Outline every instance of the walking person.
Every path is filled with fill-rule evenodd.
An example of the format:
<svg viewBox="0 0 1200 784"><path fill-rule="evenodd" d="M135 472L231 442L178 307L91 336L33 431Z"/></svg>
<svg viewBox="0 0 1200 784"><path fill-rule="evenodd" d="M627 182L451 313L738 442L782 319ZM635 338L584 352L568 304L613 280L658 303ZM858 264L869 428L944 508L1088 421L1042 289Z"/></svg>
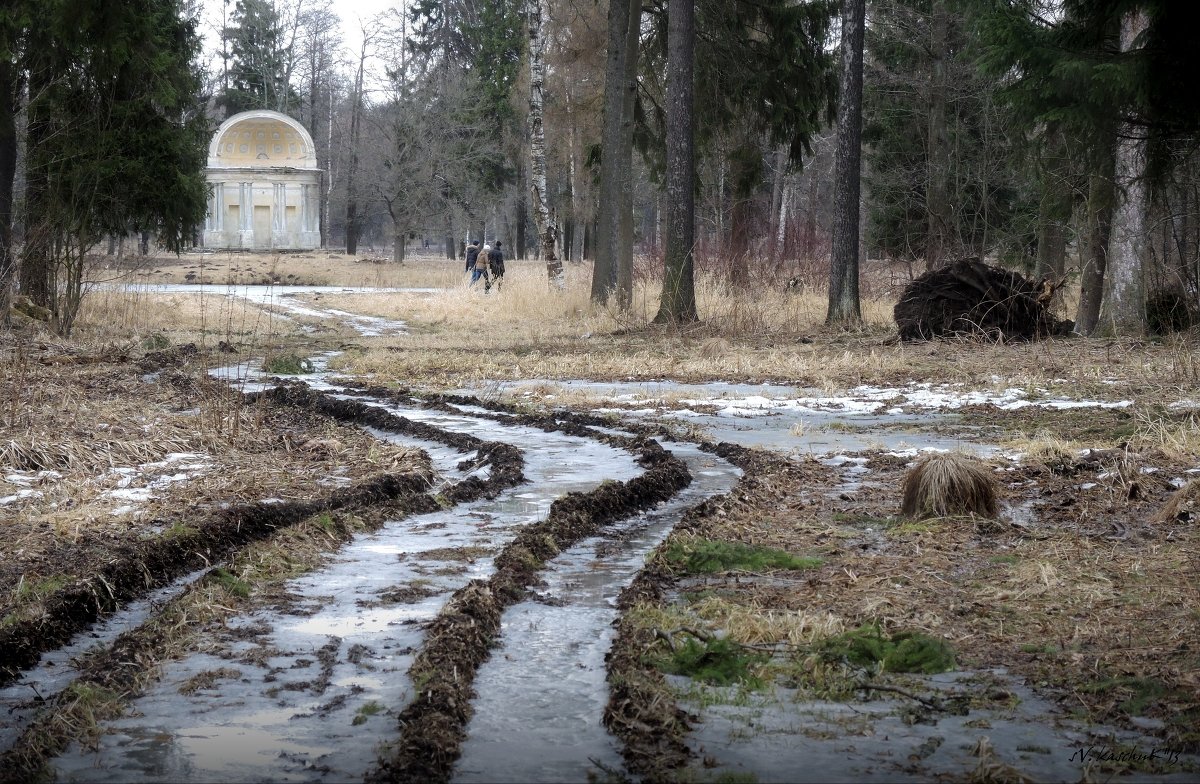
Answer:
<svg viewBox="0 0 1200 784"><path fill-rule="evenodd" d="M490 290L493 283L499 288L500 282L505 273L504 258L501 241L497 241L494 248L490 249L488 253L488 264L491 273L491 277L487 282L485 286L485 291Z"/></svg>
<svg viewBox="0 0 1200 784"><path fill-rule="evenodd" d="M489 259L491 248L489 244L484 244L482 250L477 251L475 261L472 270L472 274L470 285L474 285L481 276L485 281L485 291L490 289L491 283L488 273Z"/></svg>
<svg viewBox="0 0 1200 784"><path fill-rule="evenodd" d="M474 239L467 247L465 256L466 262L465 267L465 271L469 273L473 272L480 252L479 241Z"/></svg>

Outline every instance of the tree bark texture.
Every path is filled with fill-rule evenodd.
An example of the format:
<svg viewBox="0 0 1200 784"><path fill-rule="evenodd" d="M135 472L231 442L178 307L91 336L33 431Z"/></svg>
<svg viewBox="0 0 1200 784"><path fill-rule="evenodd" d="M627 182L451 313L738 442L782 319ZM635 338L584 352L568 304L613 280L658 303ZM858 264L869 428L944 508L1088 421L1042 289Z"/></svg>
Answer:
<svg viewBox="0 0 1200 784"><path fill-rule="evenodd" d="M1146 219L1148 196L1144 179L1148 148L1141 129L1131 122L1123 122L1118 130L1115 154L1116 203L1114 208L1104 284L1104 295L1098 328L1102 333L1112 335L1145 335L1147 330L1144 266L1148 242ZM1139 9L1124 14L1121 27L1121 49L1124 53L1134 48L1138 38L1148 25L1148 19Z"/></svg>
<svg viewBox="0 0 1200 784"><path fill-rule="evenodd" d="M1099 320L1100 305L1103 298L1104 282L1115 194L1113 178L1113 158L1110 150L1102 170L1090 175L1086 222L1083 239L1080 262L1081 272L1081 292L1076 314L1074 331L1079 334L1090 335L1095 331Z"/></svg>
<svg viewBox="0 0 1200 784"><path fill-rule="evenodd" d="M619 171L620 182L617 243L616 250L616 290L618 307L623 311L628 311L632 304L632 275L634 230L633 207L633 171L632 160L637 81L637 69L641 20L642 0L629 0L630 6L627 19L624 68L621 132L619 151L620 158Z"/></svg>
<svg viewBox="0 0 1200 784"><path fill-rule="evenodd" d="M666 237L664 282L659 311L654 320L659 323L675 323L692 322L698 320L694 287L694 239L695 233L694 176L694 61L695 27L693 0L668 0L668 40L666 130Z"/></svg>
<svg viewBox="0 0 1200 784"><path fill-rule="evenodd" d="M19 281L22 294L29 297L35 304L48 309L57 315L54 270L50 244L50 234L43 217L47 211L46 205L47 175L44 162L29 153L26 164L24 241L19 266ZM44 111L37 104L27 107L26 151L35 152L52 131ZM29 95L38 95L48 87L47 64L40 62L35 51L28 73Z"/></svg>
<svg viewBox="0 0 1200 784"><path fill-rule="evenodd" d="M632 131L632 116L626 124L626 92L630 93L628 104L632 108L632 91L637 85L629 83L629 75L636 71L636 33L630 34L640 26L641 7L640 0L610 0L608 19L608 51L606 63L599 191L593 250L594 264L591 291L592 302L605 304L616 289L620 250L622 191L623 184L632 181L632 154L622 155L624 133L626 126Z"/></svg>
<svg viewBox="0 0 1200 784"><path fill-rule="evenodd" d="M346 255L356 255L359 238L360 222L358 215L357 192L357 183L358 151L361 132L362 94L367 42L364 40L357 70L351 115L349 160L347 170L346 238Z"/></svg>
<svg viewBox="0 0 1200 784"><path fill-rule="evenodd" d="M562 262L557 253L558 226L554 210L550 207L547 186L547 170L545 132L543 119L544 89L546 71L544 55L545 45L544 28L549 15L545 0L528 0L527 9L530 79L530 96L529 100L531 199L539 240L541 256L546 263L549 282L561 289L565 284Z"/></svg>
<svg viewBox="0 0 1200 784"><path fill-rule="evenodd" d="M1059 279L1064 275L1067 244L1067 225L1071 218L1071 194L1069 186L1065 144L1061 131L1054 127L1045 134L1044 151L1041 157L1041 194L1038 219L1037 275Z"/></svg>
<svg viewBox="0 0 1200 784"><path fill-rule="evenodd" d="M926 205L928 214L928 223L925 253L927 270L942 266L951 262L951 228L953 224L950 200L950 148L946 122L947 96L947 69L949 30L949 11L944 0L933 0L930 19L931 39L930 44L931 60L928 116Z"/></svg>
<svg viewBox="0 0 1200 784"><path fill-rule="evenodd" d="M586 223L585 206L584 178L580 177L581 159L577 113L573 109L573 97L568 87L565 104L569 127L569 152L568 156L571 199L571 218L568 235L570 239L564 239L565 249L568 260L574 263L581 263L583 259L583 246L584 232L583 227Z"/></svg>
<svg viewBox="0 0 1200 784"><path fill-rule="evenodd" d="M834 215L827 324L861 322L859 294L859 247L864 28L865 0L843 0L842 12L841 71L835 167Z"/></svg>
<svg viewBox="0 0 1200 784"><path fill-rule="evenodd" d="M18 144L16 125L18 77L16 65L7 61L0 61L0 320L7 318L11 302L17 267L12 247L12 225L15 176Z"/></svg>

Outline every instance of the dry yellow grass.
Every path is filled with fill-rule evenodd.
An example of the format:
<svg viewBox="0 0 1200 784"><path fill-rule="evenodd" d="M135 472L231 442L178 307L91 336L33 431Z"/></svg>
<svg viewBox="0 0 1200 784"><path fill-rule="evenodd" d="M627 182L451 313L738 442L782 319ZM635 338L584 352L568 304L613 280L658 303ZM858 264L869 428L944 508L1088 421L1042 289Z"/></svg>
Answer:
<svg viewBox="0 0 1200 784"><path fill-rule="evenodd" d="M205 349L225 340L252 357L281 344L304 345L315 351L350 343L360 347L336 359L334 369L380 380L427 387L486 387L490 382L535 379L646 379L768 381L836 393L857 385L960 384L967 388L997 391L1016 386L1032 399L1054 397L1133 400L1142 423L1135 441L1183 454L1200 454L1200 428L1171 412L1142 404L1187 398L1200 380L1200 358L1194 334L1176 335L1158 342L1069 339L1005 345L964 340L899 345L891 321L892 296L864 300L865 325L854 331L826 328L823 323L827 298L821 288L731 290L720 281L701 274L696 281L701 323L677 328L648 325L658 305L658 284L638 284L629 313L594 306L589 299L590 265L567 265L567 285L561 292L550 285L539 261L511 261L502 290L488 294L469 288L460 262L426 257L395 267L332 254L300 254L269 257L209 254L202 257L186 256L169 271L176 275L203 261L208 272L218 268L242 274L252 262L290 280L439 289L431 293L333 294L303 295L319 306L403 320L411 326L408 335L365 339L335 320L283 318L263 308L225 297L98 290L87 299L77 332L84 341L132 347L148 335L162 332L173 344L193 342ZM893 290L879 284L870 289L886 293Z"/></svg>

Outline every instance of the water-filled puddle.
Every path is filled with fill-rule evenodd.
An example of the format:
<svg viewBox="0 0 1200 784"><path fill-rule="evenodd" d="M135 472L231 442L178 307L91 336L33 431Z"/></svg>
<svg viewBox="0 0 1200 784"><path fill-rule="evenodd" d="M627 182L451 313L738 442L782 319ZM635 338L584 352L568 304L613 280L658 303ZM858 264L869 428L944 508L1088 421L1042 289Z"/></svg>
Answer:
<svg viewBox="0 0 1200 784"><path fill-rule="evenodd" d="M517 444L524 450L527 483L496 498L391 523L341 549L325 567L289 582L285 606L261 609L229 622L227 632L208 642L209 651L164 665L162 680L132 704L127 716L112 722L95 753L74 747L54 762L61 780L71 781L206 781L227 779L234 768L238 780L301 781L358 779L375 764L377 743L398 733L390 709L402 707L413 693L406 674L423 637L422 622L432 619L450 594L471 579L491 574L494 554L521 526L537 521L555 498L567 492L590 489L603 479L627 480L642 473L630 454L594 440L456 415L375 403L396 414L448 429ZM450 474L463 455L431 446L437 467ZM185 694L186 685L212 673L225 673L208 686ZM423 558L421 554L455 549L471 556Z"/></svg>
<svg viewBox="0 0 1200 784"><path fill-rule="evenodd" d="M240 299L255 305L278 309L277 317L287 319L297 316L336 321L352 328L364 337L405 334L408 326L402 321L352 313L337 309L323 308L316 304L298 299L298 295L327 294L430 293L438 289L319 286L299 285L223 284L145 284L126 287L132 292L148 294L200 294Z"/></svg>
<svg viewBox="0 0 1200 784"><path fill-rule="evenodd" d="M941 449L988 453L968 431L956 437L931 431L957 421L954 411L967 405L988 404L1011 410L1031 406L1051 408L1126 407L1131 401L1072 400L1051 396L1046 390L1011 388L981 391L963 385L918 383L900 387L857 386L837 393L771 384L744 384L720 382L694 384L660 381L599 382L577 380L537 380L499 383L497 390L519 398L531 397L553 407L562 398L575 407L587 406L598 412L610 412L641 419L654 418L697 426L712 440L813 456L868 450Z"/></svg>
<svg viewBox="0 0 1200 784"><path fill-rule="evenodd" d="M643 566L646 555L666 537L684 509L708 497L731 490L742 473L725 461L688 445L670 444L671 450L688 464L694 481L677 496L653 510L609 528L603 536L584 540L552 560L543 576L542 601L524 601L504 612L501 645L477 673L475 711L454 777L457 782L526 782L585 781L604 770L620 770L623 765L617 744L599 722L608 698L604 657L612 644L617 596Z"/></svg>

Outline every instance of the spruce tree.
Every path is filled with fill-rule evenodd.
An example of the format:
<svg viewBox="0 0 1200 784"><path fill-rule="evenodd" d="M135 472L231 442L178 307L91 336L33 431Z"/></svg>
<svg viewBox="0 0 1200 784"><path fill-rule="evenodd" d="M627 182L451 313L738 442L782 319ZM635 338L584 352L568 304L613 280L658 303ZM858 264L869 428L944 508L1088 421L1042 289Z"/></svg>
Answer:
<svg viewBox="0 0 1200 784"><path fill-rule="evenodd" d="M98 0L42 0L34 7L23 62L32 88L27 108L25 240L21 270L22 287L36 302L53 310L59 331L69 333L83 293L86 254L103 236L150 232L168 249L179 251L205 216L206 188L203 171L210 128L198 105L200 81L195 63L200 44L191 21L180 19L178 0L131 0L119 4Z"/></svg>

